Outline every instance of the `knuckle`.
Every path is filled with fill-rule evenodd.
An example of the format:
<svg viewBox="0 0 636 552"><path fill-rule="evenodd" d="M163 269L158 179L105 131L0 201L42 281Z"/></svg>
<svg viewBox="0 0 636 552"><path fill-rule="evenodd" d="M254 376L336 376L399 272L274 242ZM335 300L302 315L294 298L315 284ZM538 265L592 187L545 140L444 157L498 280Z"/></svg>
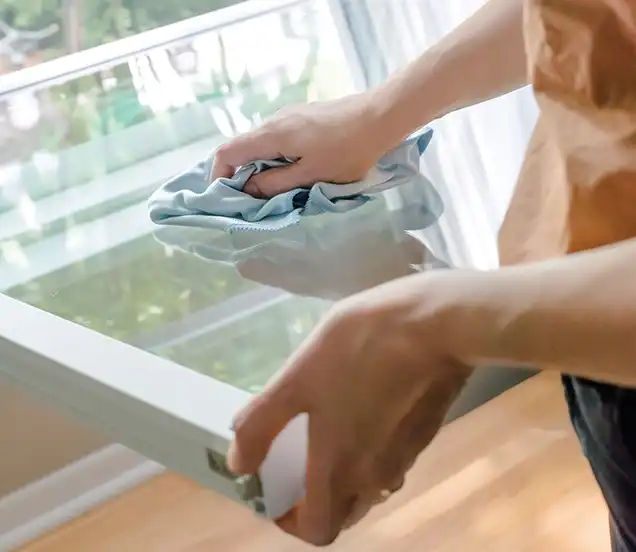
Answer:
<svg viewBox="0 0 636 552"><path fill-rule="evenodd" d="M276 187L279 181L274 174L270 175L263 173L263 175L253 181L254 192L254 196L261 199L268 199L276 195L279 191Z"/></svg>
<svg viewBox="0 0 636 552"><path fill-rule="evenodd" d="M217 161L221 163L225 163L227 159L231 156L232 147L232 143L228 142L219 146L216 150L214 157Z"/></svg>
<svg viewBox="0 0 636 552"><path fill-rule="evenodd" d="M327 342L331 342L343 334L342 328L345 315L337 304L332 306L325 317L321 320L317 329L317 334L320 338L321 343Z"/></svg>
<svg viewBox="0 0 636 552"><path fill-rule="evenodd" d="M274 120L264 124L260 131L260 139L268 142L269 145L279 149L283 148L284 149L287 144L288 139L289 129L285 123L285 121Z"/></svg>
<svg viewBox="0 0 636 552"><path fill-rule="evenodd" d="M286 411L298 413L304 411L306 396L300 381L292 376L288 376L284 373L278 374L278 379L274 379L271 384L270 391L276 403L282 405L286 405Z"/></svg>
<svg viewBox="0 0 636 552"><path fill-rule="evenodd" d="M271 138L276 136L280 134L284 131L285 127L285 122L284 118L278 118L278 117L264 122L258 130L258 133L265 137Z"/></svg>
<svg viewBox="0 0 636 552"><path fill-rule="evenodd" d="M251 430L251 421L252 417L251 412L251 408L248 408L240 412L235 418L233 424L233 429L235 436L238 441L241 441L249 437Z"/></svg>
<svg viewBox="0 0 636 552"><path fill-rule="evenodd" d="M263 139L273 138L276 135L280 128L280 124L275 120L270 120L263 123L255 132L259 134Z"/></svg>
<svg viewBox="0 0 636 552"><path fill-rule="evenodd" d="M295 106L287 106L278 111L274 117L266 122L266 124L273 126L278 129L284 129L295 128L304 121L306 118L301 109Z"/></svg>
<svg viewBox="0 0 636 552"><path fill-rule="evenodd" d="M219 161L223 161L227 155L227 152L228 144L221 144L216 150L214 153L214 158L218 160Z"/></svg>
<svg viewBox="0 0 636 552"><path fill-rule="evenodd" d="M257 140L264 145L267 144L268 148L272 149L284 150L286 143L286 136L287 132L284 126L276 122L270 122L264 124L258 131L254 139Z"/></svg>
<svg viewBox="0 0 636 552"><path fill-rule="evenodd" d="M250 192L252 196L258 199L264 199L268 197L264 191L263 192L264 185L261 179L251 181L252 186L250 188Z"/></svg>
<svg viewBox="0 0 636 552"><path fill-rule="evenodd" d="M247 424L245 419L240 419L235 421L233 431L234 429L234 435L236 440L240 442L245 441L249 434L248 424Z"/></svg>
<svg viewBox="0 0 636 552"><path fill-rule="evenodd" d="M332 306L328 314L325 324L327 330L332 330L338 333L346 331L350 328L354 329L358 327L359 319L359 313L350 300L344 299Z"/></svg>

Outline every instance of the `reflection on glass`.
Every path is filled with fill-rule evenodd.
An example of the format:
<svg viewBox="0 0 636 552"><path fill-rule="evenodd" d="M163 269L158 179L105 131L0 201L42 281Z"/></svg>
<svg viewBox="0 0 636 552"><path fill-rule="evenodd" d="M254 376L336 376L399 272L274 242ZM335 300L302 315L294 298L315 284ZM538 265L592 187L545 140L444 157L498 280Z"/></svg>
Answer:
<svg viewBox="0 0 636 552"><path fill-rule="evenodd" d="M243 280L263 284L273 292L255 299L241 317L232 317L232 311L218 309L199 324L184 324L172 342L165 339L154 346L147 338L146 347L202 373L210 375L255 393L283 364L289 355L309 333L334 301L387 281L419 271L444 267L421 242L406 232L408 228L425 229L435 222L439 213L424 193L420 200L393 211L388 210L383 201L375 201L348 213L304 218L299 225L273 233L262 232L238 233L220 236L205 229L165 227L154 232L157 242L174 251L198 259L203 274L208 266L233 267Z"/></svg>
<svg viewBox="0 0 636 552"><path fill-rule="evenodd" d="M241 0L183 0L168 2L156 2L152 0L127 0L116 2L109 0L4 0L0 6L0 51L8 67L14 70L90 48L199 15L241 2Z"/></svg>
<svg viewBox="0 0 636 552"><path fill-rule="evenodd" d="M287 104L337 97L352 91L350 71L326 2L317 0L195 36L188 42L134 57L119 65L42 90L25 92L0 99L0 292L123 341L140 345L192 368L251 389L263 383L317 321L327 304L311 299L278 299L249 317L237 312L233 322L192 339L180 331L195 319L202 328L213 321L219 309L230 309L236 299L252 297L263 286L240 275L234 267L209 264L156 242L146 212L145 199L163 181L206 156L229 136L249 129ZM167 10L175 8L190 16L196 2L185 0L169 8L157 2L136 11L140 18L133 23L120 12L121 32L111 25L113 14L104 12L85 29L88 36L101 22L110 29L109 41L130 31L168 22ZM61 5L59 0L42 0L41 23ZM0 20L17 5L24 11L30 2L11 0L0 7ZM206 0L197 9L211 10L213 2ZM140 0L126 3L141 7Z"/></svg>
<svg viewBox="0 0 636 552"><path fill-rule="evenodd" d="M431 198L433 190L414 180L403 185L401 192L416 187L422 191L421 196L399 209L389 210L384 201L374 201L345 214L324 214L319 217L304 217L298 225L273 232L237 232L221 237L204 228L176 227L162 227L152 233L157 241L176 252L189 254L208 264L234 268L243 279L281 290L296 296L312 297L335 301L414 272L447 266L442 255L435 257L441 248L429 249L430 240L426 240L427 229L437 222L439 214L438 206ZM417 228L417 236L407 231Z"/></svg>
<svg viewBox="0 0 636 552"><path fill-rule="evenodd" d="M313 299L302 299L289 296L286 300L259 313L191 340L185 338L182 344L175 345L156 351L161 355L199 372L254 393L261 391L263 386L280 368L292 352L310 332L329 308L330 303Z"/></svg>
<svg viewBox="0 0 636 552"><path fill-rule="evenodd" d="M180 319L189 313L221 302L228 297L256 287L247 281L237 278L229 268L220 266L203 278L199 264L190 256L177 252L167 254L164 249L152 246L144 237L122 246L94 256L84 262L77 263L11 289L8 293L14 297L82 325L124 341L133 341L137 336L157 329L166 324Z"/></svg>

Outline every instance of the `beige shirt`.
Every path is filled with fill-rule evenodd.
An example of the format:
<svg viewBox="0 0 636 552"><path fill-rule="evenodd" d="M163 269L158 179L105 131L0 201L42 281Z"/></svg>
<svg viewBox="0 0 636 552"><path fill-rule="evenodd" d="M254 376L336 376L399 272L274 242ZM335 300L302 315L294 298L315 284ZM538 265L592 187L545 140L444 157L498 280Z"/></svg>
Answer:
<svg viewBox="0 0 636 552"><path fill-rule="evenodd" d="M542 259L566 253L584 250L636 237L636 0L526 0L524 18L529 73L540 109L540 117L529 147L514 196L500 232L500 252L502 265Z"/></svg>

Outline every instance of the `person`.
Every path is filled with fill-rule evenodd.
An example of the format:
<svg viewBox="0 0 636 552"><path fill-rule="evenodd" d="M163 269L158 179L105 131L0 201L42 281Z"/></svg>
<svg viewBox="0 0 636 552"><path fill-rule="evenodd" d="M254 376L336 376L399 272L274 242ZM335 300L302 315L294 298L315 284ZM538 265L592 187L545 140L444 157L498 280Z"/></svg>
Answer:
<svg viewBox="0 0 636 552"><path fill-rule="evenodd" d="M501 269L487 272L468 270L432 271L400 278L339 301L287 363L279 376L238 415L228 461L235 473L255 473L277 433L300 412L310 416L306 499L276 523L285 531L317 546L327 545L403 484L405 474L435 436L447 410L478 365L532 365L561 374L573 424L609 507L613 551L636 551L636 242L636 145L636 83L630 70L636 50L636 7L627 0L492 0L418 59L377 88L329 102L292 107L217 150L214 176L230 176L244 162L283 155L299 159L294 165L253 176L245 189L256 197L266 197L320 180L346 182L360 178L376 159L417 128L448 113L532 83L541 112L500 237Z"/></svg>

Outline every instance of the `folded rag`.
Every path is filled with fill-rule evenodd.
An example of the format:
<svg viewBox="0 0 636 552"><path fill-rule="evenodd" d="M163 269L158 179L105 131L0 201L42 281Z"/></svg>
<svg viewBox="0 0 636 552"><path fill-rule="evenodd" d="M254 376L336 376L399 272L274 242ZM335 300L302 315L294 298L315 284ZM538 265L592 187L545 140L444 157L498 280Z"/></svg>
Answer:
<svg viewBox="0 0 636 552"><path fill-rule="evenodd" d="M148 202L149 217L156 224L214 228L229 231L248 230L275 231L298 223L301 216L314 215L326 212L345 212L364 204L372 199L368 194L377 193L400 185L418 176L420 157L427 147L432 136L432 130L426 128L409 137L396 148L380 159L362 181L346 184L318 182L308 189L297 188L268 199L257 199L242 191L243 187L251 176L271 168L284 166L295 162L287 158L257 161L242 166L233 177L217 179L210 183L212 160L200 162L193 168L169 181L152 194Z"/></svg>

